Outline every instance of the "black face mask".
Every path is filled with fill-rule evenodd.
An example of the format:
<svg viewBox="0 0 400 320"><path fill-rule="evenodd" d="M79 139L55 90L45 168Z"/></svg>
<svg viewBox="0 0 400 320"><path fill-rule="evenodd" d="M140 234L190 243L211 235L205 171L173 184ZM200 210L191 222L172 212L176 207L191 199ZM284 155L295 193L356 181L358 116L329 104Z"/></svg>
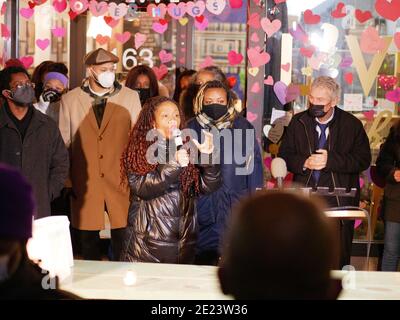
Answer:
<svg viewBox="0 0 400 320"><path fill-rule="evenodd" d="M62 93L59 92L59 91L52 89L48 89L44 91L43 91L42 95L43 99L43 101L52 103L55 102L59 101L61 98Z"/></svg>
<svg viewBox="0 0 400 320"><path fill-rule="evenodd" d="M309 105L308 112L312 117L321 118L325 116L328 113L324 111L325 105L315 105L311 103Z"/></svg>
<svg viewBox="0 0 400 320"><path fill-rule="evenodd" d="M150 97L150 88L137 88L134 90L138 91L140 99L142 106Z"/></svg>
<svg viewBox="0 0 400 320"><path fill-rule="evenodd" d="M210 118L214 120L217 120L224 116L227 112L227 106L222 104L210 104L208 105L203 105L202 112L204 113Z"/></svg>

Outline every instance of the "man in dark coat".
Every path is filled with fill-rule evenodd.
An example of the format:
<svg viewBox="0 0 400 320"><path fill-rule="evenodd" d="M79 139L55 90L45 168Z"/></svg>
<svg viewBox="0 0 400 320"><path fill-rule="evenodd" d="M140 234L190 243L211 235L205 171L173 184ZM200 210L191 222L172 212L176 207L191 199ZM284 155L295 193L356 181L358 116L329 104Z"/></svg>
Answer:
<svg viewBox="0 0 400 320"><path fill-rule="evenodd" d="M33 197L32 188L27 181L17 169L0 164L0 300L6 299L7 300L27 299L32 300L76 299L78 297L58 289L57 278L50 278L48 272L43 270L29 259L26 248L27 241L32 235L32 219L35 209L35 205Z"/></svg>
<svg viewBox="0 0 400 320"><path fill-rule="evenodd" d="M357 193L355 197L326 197L328 207L359 206L360 194L359 174L370 166L371 158L369 141L362 124L356 117L336 107L339 101L340 89L337 83L331 77L319 77L312 84L309 98L310 106L306 111L297 114L293 117L281 144L279 155L286 161L288 170L294 174L294 182L307 187L313 187L320 186L332 188L357 188ZM350 262L352 241L354 232L354 221L340 221L341 249L340 266L348 265Z"/></svg>
<svg viewBox="0 0 400 320"><path fill-rule="evenodd" d="M19 67L8 67L0 72L0 91L5 101L0 108L0 161L7 164L20 169L33 187L37 209L35 219L51 215L50 202L58 196L67 178L69 168L68 153L56 123L49 117L36 110L32 105L34 98L34 89L26 69Z"/></svg>

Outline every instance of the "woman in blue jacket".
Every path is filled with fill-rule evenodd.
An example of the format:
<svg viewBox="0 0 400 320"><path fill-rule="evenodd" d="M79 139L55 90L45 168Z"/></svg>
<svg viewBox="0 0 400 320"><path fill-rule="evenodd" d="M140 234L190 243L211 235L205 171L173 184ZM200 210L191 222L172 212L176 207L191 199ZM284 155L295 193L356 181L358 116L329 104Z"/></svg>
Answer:
<svg viewBox="0 0 400 320"><path fill-rule="evenodd" d="M200 197L198 201L198 214L199 232L196 253L196 264L217 265L220 255L221 242L230 217L233 206L243 197L258 189L263 187L263 177L262 160L259 146L257 142L254 128L249 121L237 113L234 107L233 94L227 86L219 81L215 80L202 85L194 101L194 109L196 117L188 122L188 128L193 129L200 138L203 130L210 131L214 134L214 156L220 160L212 159L221 164L221 170L222 186L215 192ZM215 141L218 134L219 141Z"/></svg>

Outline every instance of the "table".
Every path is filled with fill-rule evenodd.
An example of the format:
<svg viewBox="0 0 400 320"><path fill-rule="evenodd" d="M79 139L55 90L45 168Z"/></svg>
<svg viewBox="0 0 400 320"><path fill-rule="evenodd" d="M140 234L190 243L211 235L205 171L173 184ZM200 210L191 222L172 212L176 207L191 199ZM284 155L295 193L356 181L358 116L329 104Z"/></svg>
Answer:
<svg viewBox="0 0 400 320"><path fill-rule="evenodd" d="M71 277L61 284L61 288L87 299L118 299L129 300L133 299L148 300L225 300L230 298L221 292L217 276L217 268L209 266L182 265L144 263L135 263L75 260ZM373 272L363 271L352 271L348 273L344 271L332 271L332 277L341 279L346 275L349 287L343 290L339 298L344 300L353 299L400 299L400 273ZM126 286L122 281L128 270L134 270L137 275L137 283L133 286Z"/></svg>

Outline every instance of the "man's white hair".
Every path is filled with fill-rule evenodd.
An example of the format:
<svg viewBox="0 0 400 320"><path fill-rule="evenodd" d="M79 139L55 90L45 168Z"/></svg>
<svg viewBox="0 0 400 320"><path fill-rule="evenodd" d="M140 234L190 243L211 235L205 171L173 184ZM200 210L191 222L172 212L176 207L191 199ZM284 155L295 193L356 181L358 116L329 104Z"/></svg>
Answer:
<svg viewBox="0 0 400 320"><path fill-rule="evenodd" d="M331 77L326 76L322 76L317 78L313 81L311 85L311 89L314 88L324 88L330 91L331 93L332 99L336 99L334 98L340 99L340 87L338 83Z"/></svg>

